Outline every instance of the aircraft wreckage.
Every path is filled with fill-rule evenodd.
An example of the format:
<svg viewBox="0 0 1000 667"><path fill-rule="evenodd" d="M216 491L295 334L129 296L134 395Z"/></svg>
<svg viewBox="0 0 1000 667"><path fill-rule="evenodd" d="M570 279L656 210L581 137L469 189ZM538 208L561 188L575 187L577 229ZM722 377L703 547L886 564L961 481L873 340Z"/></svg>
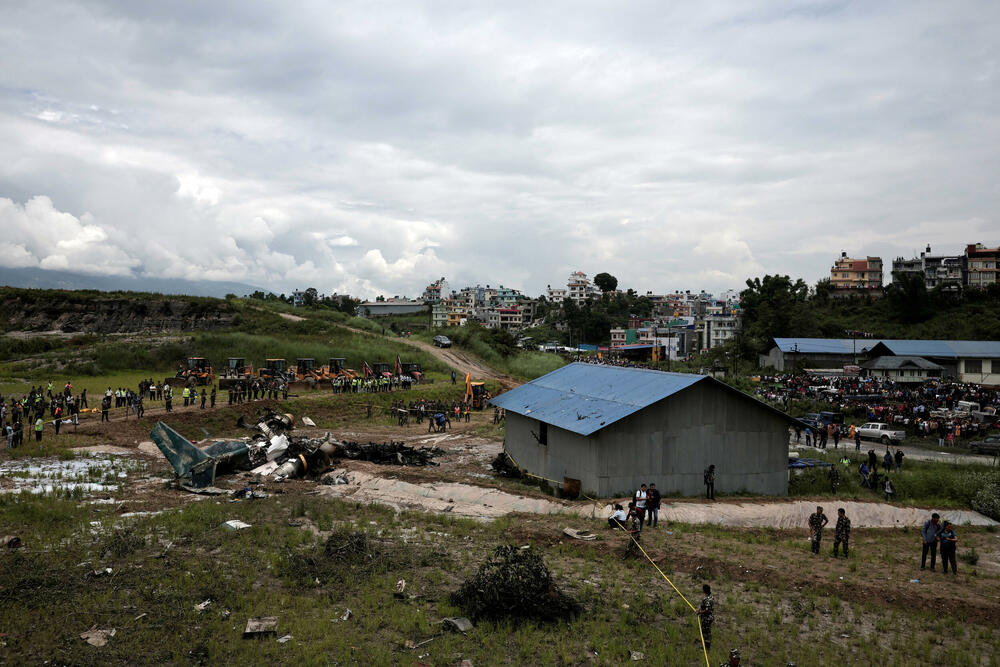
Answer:
<svg viewBox="0 0 1000 667"><path fill-rule="evenodd" d="M240 439L216 441L205 447L199 447L162 422L157 422L151 431L151 438L171 465L183 488L203 489L213 485L217 476L238 471L245 471L281 479L320 474L329 468L332 461L340 459L362 460L382 464L423 466L436 464L432 459L443 452L437 448L413 448L399 442L365 444L338 441L328 432L322 437L308 437L292 435L294 421L291 416L268 410L253 423L248 423L241 416L237 426L253 431L252 435Z"/></svg>

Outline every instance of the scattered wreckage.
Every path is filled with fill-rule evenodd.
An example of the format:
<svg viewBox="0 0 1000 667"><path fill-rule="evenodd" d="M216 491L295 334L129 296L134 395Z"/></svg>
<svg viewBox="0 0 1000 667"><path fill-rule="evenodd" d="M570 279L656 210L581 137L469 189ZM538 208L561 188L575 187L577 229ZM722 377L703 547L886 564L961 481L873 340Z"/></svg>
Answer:
<svg viewBox="0 0 1000 667"><path fill-rule="evenodd" d="M162 422L157 422L151 430L151 438L173 468L182 488L198 492L212 488L217 476L239 471L246 471L279 480L319 474L329 469L332 462L341 459L369 461L380 464L415 466L437 465L432 458L444 452L437 448L413 448L401 442L371 443L343 442L333 439L328 431L322 438L291 435L295 424L291 415L276 413L268 409L252 423L241 416L237 422L238 427L252 431L252 435L236 440L218 440L202 449Z"/></svg>

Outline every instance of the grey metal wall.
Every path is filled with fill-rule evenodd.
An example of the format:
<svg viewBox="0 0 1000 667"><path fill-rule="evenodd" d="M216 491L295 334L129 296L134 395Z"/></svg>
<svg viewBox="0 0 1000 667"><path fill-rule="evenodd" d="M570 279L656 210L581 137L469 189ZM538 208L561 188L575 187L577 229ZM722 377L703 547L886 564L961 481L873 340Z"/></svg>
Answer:
<svg viewBox="0 0 1000 667"><path fill-rule="evenodd" d="M710 464L716 464L717 492L742 492L772 495L787 495L788 424L782 417L752 401L711 382L702 382L595 433L588 438L549 426L547 446L539 445L530 432L538 433L538 421L507 412L506 447L521 466L533 473L558 480L569 477L581 480L584 490L594 492L603 497L631 493L642 483L654 482L663 494L697 495L703 493L703 470Z"/></svg>

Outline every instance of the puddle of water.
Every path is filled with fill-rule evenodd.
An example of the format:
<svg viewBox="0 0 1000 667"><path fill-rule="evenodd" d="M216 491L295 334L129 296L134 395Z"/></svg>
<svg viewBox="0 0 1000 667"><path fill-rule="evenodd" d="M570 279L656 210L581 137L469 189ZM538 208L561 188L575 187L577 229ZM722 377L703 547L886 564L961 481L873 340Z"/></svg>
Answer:
<svg viewBox="0 0 1000 667"><path fill-rule="evenodd" d="M81 456L65 460L52 458L42 459L16 459L0 464L0 477L9 480L14 485L0 489L0 493L24 493L41 494L62 493L84 496L100 493L113 493L119 491L129 474L142 468L140 461L105 455Z"/></svg>

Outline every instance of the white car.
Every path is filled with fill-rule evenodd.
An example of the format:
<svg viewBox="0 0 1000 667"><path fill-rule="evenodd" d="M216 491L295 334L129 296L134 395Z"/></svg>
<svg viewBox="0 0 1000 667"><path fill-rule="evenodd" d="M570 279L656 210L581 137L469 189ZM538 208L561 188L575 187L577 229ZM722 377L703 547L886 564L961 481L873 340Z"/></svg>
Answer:
<svg viewBox="0 0 1000 667"><path fill-rule="evenodd" d="M906 432L893 429L891 425L884 423L871 422L861 425L858 429L861 439L877 440L885 444L893 443L898 444L904 440Z"/></svg>

